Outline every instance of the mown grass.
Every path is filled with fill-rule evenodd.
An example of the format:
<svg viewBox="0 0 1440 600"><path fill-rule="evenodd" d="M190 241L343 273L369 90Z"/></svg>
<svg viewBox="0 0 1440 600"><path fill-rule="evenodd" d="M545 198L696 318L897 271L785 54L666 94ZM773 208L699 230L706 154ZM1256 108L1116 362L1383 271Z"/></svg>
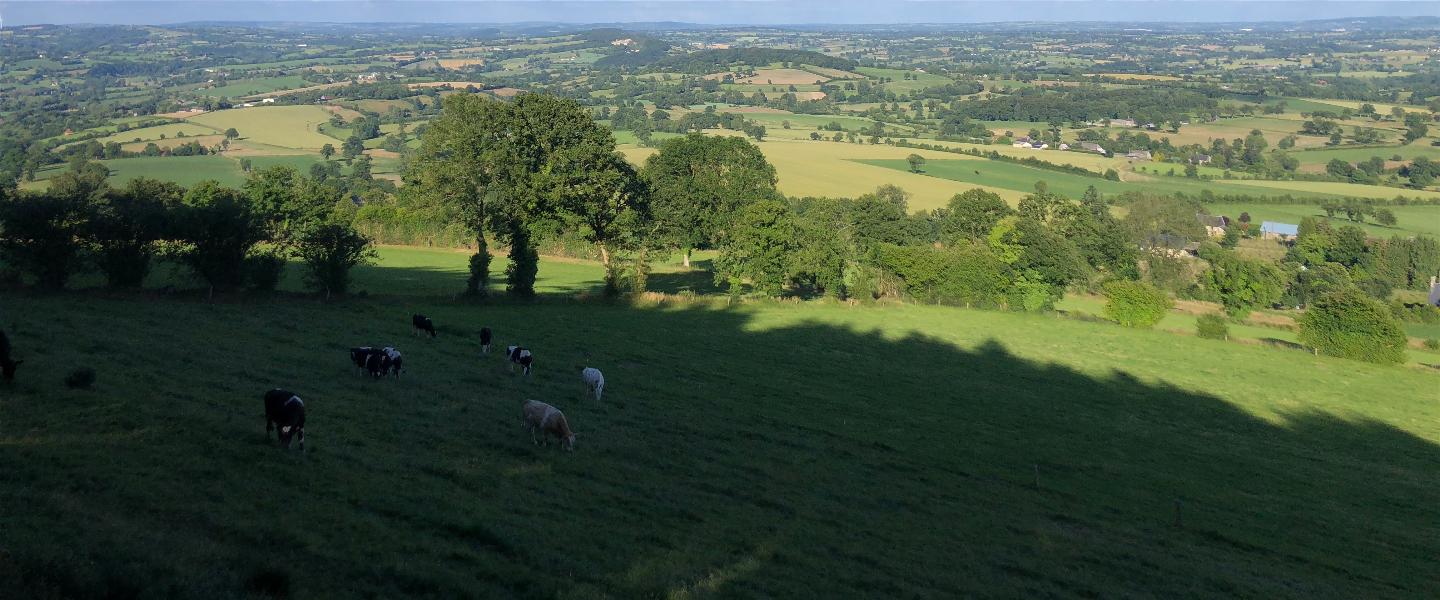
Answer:
<svg viewBox="0 0 1440 600"><path fill-rule="evenodd" d="M21 597L68 596L555 597L1429 597L1440 593L1437 571L1440 419L1435 374L1059 318L918 306L853 307L831 303L608 305L552 298L535 303L468 304L429 294L442 271L456 287L462 274L424 259L437 253L386 251L386 262L364 273L371 296L326 304L301 296L237 297L0 293L1 318L24 364L19 381L0 389L0 483L1 587ZM284 385L307 399L307 451L283 453L263 438L260 393ZM575 453L532 447L517 417L522 398L544 399L564 409L580 435ZM377 382L354 375L344 348L360 343L398 343L407 356L404 378ZM498 344L520 342L536 350L537 370L529 381L507 374L499 357L477 354L479 327L494 327ZM605 403L580 401L576 369L587 364L606 370ZM425 312L440 326L438 339L409 338L409 313ZM98 371L94 390L68 390L60 381L78 365ZM546 263L541 276L570 279Z"/></svg>

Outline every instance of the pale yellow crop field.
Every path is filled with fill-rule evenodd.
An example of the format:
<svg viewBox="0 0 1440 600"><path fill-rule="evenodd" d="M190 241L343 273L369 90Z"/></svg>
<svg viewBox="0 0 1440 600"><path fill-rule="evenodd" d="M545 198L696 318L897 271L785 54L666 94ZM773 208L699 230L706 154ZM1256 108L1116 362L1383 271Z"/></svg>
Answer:
<svg viewBox="0 0 1440 600"><path fill-rule="evenodd" d="M913 153L934 160L985 160L952 153L902 148L882 145L840 143L827 141L769 140L756 144L776 169L780 191L788 196L855 197L887 184L897 185L911 194L909 208L913 211L926 211L944 206L952 196L973 188L980 187L996 193L1009 202L1017 202L1025 194L1014 190L987 187L855 162L870 159L903 159ZM633 163L642 165L657 150L622 144L618 149Z"/></svg>
<svg viewBox="0 0 1440 600"><path fill-rule="evenodd" d="M317 150L326 144L335 144L336 140L319 132L318 126L328 121L331 113L322 107L310 105L295 106L260 106L211 112L192 117L190 121L222 131L233 126L240 133L241 137L261 144L307 150Z"/></svg>

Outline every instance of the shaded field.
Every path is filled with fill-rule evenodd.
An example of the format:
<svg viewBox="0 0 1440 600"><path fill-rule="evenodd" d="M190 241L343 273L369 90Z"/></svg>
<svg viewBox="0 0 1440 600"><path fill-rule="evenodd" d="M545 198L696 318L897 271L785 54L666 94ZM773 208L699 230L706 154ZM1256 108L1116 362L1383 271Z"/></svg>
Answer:
<svg viewBox="0 0 1440 600"><path fill-rule="evenodd" d="M6 514L0 584L21 596L318 597L797 597L1118 596L1421 597L1440 595L1440 575L1429 567L1438 550L1440 414L1433 396L1437 374L1043 316L913 306L851 307L831 303L635 306L572 302L461 304L444 297L379 295L329 304L292 296L224 298L2 294L3 319L25 367L0 402L0 504L27 508ZM306 452L280 452L264 439L259 395L281 385L304 396L308 414ZM517 419L524 398L547 400L564 410L579 436L574 454L532 446ZM359 344L398 343L407 358L403 378L376 382L354 375L344 349ZM509 375L498 357L478 354L479 327L494 327L499 345L520 342L537 352L536 373L529 379ZM606 370L606 402L581 401L576 370L586 364ZM412 291L403 273L428 267L416 254L406 263L388 255L379 277ZM68 390L59 381L77 364L96 368L94 390ZM409 338L412 311L435 318L439 338Z"/></svg>

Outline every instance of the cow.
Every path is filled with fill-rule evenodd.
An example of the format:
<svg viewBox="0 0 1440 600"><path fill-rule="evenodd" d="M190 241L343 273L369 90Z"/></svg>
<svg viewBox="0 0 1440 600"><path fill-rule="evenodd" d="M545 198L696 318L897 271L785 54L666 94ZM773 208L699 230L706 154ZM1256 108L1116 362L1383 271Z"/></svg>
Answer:
<svg viewBox="0 0 1440 600"><path fill-rule="evenodd" d="M0 329L0 378L7 382L13 381L15 373L17 367L25 361L16 361L11 358L11 345L4 331Z"/></svg>
<svg viewBox="0 0 1440 600"><path fill-rule="evenodd" d="M265 393L264 401L267 441L272 428L277 429L277 439L285 449L289 449L292 437L298 434L299 450L304 450L305 405L299 396L289 391L276 388Z"/></svg>
<svg viewBox="0 0 1440 600"><path fill-rule="evenodd" d="M581 371L581 376L582 382L585 387L585 394L592 393L597 401L602 399L605 382L602 372L598 369L590 367L584 367Z"/></svg>
<svg viewBox="0 0 1440 600"><path fill-rule="evenodd" d="M418 335L422 331L428 332L432 338L436 337L434 325L431 319L423 315L417 314L412 314L412 334Z"/></svg>
<svg viewBox="0 0 1440 600"><path fill-rule="evenodd" d="M352 363L363 373L366 370L369 357L373 354L379 353L381 350L368 346L363 347L354 347L350 348L350 355Z"/></svg>
<svg viewBox="0 0 1440 600"><path fill-rule="evenodd" d="M370 376L378 379L387 374L391 366L391 359L388 354L382 351L379 351L370 353L366 360L366 370Z"/></svg>
<svg viewBox="0 0 1440 600"><path fill-rule="evenodd" d="M547 446L549 435L554 434L563 448L568 451L573 450L576 434L571 430L567 420L562 412L549 404L533 400L526 400L522 405L522 416L532 436L532 442L538 445L543 442ZM541 439L537 441L535 435L537 431L541 433Z"/></svg>
<svg viewBox="0 0 1440 600"><path fill-rule="evenodd" d="M529 350L518 346L513 345L507 347L506 354L510 361L510 370L513 374L516 365L520 365L523 369L523 375L530 375L533 363L533 355Z"/></svg>
<svg viewBox="0 0 1440 600"><path fill-rule="evenodd" d="M392 347L386 347L381 350L388 360L390 372L396 379L400 376L403 359L402 354L396 349Z"/></svg>
<svg viewBox="0 0 1440 600"><path fill-rule="evenodd" d="M481 349L483 354L488 354L490 350L493 336L491 329L488 327L482 327L480 331L480 339Z"/></svg>

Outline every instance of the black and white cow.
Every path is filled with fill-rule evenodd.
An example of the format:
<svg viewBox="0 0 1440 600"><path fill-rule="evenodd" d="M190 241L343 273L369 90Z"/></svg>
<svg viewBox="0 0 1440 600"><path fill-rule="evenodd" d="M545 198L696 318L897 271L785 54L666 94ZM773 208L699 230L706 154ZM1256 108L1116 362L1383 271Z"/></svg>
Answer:
<svg viewBox="0 0 1440 600"><path fill-rule="evenodd" d="M528 376L531 372L533 361L533 356L530 350L521 347L512 345L507 347L506 353L510 361L510 370L514 373L515 366L520 365L523 369L523 374Z"/></svg>
<svg viewBox="0 0 1440 600"><path fill-rule="evenodd" d="M351 361L362 373L366 371L369 357L374 354L382 352L376 347L364 346L366 347L352 347L350 350Z"/></svg>
<svg viewBox="0 0 1440 600"><path fill-rule="evenodd" d="M424 315L414 314L412 317L412 333L417 334L422 331L427 332L432 338L437 336L432 320Z"/></svg>
<svg viewBox="0 0 1440 600"><path fill-rule="evenodd" d="M276 388L265 393L264 398L267 441L272 428L276 429L278 440L284 448L289 449L292 437L298 434L299 450L304 450L305 405L299 396L289 391Z"/></svg>
<svg viewBox="0 0 1440 600"><path fill-rule="evenodd" d="M388 360L390 374L397 378L399 377L402 369L403 359L402 354L396 349L392 347L384 347L381 351Z"/></svg>
<svg viewBox="0 0 1440 600"><path fill-rule="evenodd" d="M0 377L5 381L13 381L16 368L25 361L16 361L11 358L11 346L7 336L3 331L0 331Z"/></svg>
<svg viewBox="0 0 1440 600"><path fill-rule="evenodd" d="M491 329L488 327L482 327L480 331L480 342L483 355L484 354L488 354L490 350L493 336Z"/></svg>
<svg viewBox="0 0 1440 600"><path fill-rule="evenodd" d="M382 350L370 353L366 359L366 363L365 368L367 373L374 378L379 379L387 374L391 366L391 360L388 354Z"/></svg>

